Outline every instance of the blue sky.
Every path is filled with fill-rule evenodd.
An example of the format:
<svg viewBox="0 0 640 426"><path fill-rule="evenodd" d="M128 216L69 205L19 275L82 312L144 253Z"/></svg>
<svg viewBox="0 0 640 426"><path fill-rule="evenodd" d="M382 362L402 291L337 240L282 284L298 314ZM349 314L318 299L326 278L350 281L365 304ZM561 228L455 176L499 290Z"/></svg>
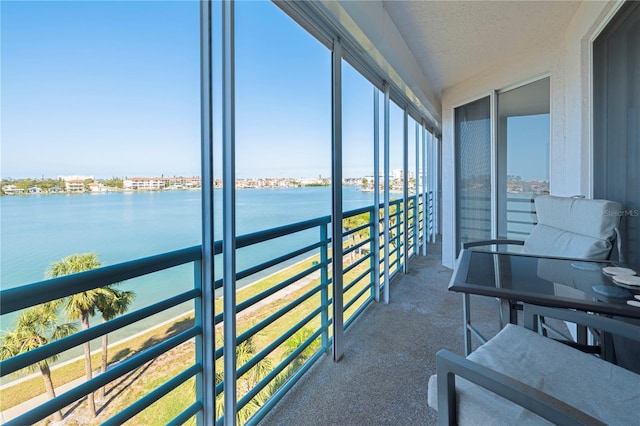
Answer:
<svg viewBox="0 0 640 426"><path fill-rule="evenodd" d="M17 178L81 174L104 178L114 176L200 175L199 25L199 3L192 1L150 2L25 2L1 1L1 121L1 176ZM270 2L237 2L236 7L236 164L238 177L306 177L329 176L331 155L330 76L330 52ZM372 86L345 63L343 79L344 176L372 175ZM401 167L402 112L392 109L392 169Z"/></svg>
<svg viewBox="0 0 640 426"><path fill-rule="evenodd" d="M107 177L114 175L199 174L199 118L198 3L38 2L8 2L2 1L2 177L33 177L77 174Z"/></svg>
<svg viewBox="0 0 640 426"><path fill-rule="evenodd" d="M549 146L548 142L550 133L549 113L525 116L507 117L507 138L508 142L507 157L507 174L521 177L525 180L549 181Z"/></svg>

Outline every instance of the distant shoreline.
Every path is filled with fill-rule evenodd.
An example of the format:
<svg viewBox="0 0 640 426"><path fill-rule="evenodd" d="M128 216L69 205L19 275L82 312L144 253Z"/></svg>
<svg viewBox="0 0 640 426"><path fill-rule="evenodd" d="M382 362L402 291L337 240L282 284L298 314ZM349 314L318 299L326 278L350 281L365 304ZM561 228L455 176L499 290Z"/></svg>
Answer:
<svg viewBox="0 0 640 426"><path fill-rule="evenodd" d="M187 192L199 191L203 188L197 187L192 188L176 188L154 189L118 189L110 188L109 190L97 191L89 191L81 192L77 191L69 192L64 191L52 192L21 192L7 193L0 190L0 197L48 196L58 196L98 195L116 193L125 193L129 194L142 193ZM308 185L276 186L237 186L235 190L248 190L252 189L263 190L278 190L287 189L310 188L329 188L331 185L320 185L310 184ZM373 189L363 188L358 188L359 192L373 193ZM395 189L390 189L390 193L398 194L404 191ZM214 191L219 191L223 189L222 186L213 188ZM342 185L345 186L359 186L357 185ZM383 193L384 189L378 192Z"/></svg>

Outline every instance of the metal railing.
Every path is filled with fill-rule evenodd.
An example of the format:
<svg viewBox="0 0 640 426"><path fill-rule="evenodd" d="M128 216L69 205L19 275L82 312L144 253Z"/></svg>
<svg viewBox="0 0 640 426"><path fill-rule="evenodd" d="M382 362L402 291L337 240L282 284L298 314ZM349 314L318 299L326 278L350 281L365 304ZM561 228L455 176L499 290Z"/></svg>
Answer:
<svg viewBox="0 0 640 426"><path fill-rule="evenodd" d="M434 196L432 191L427 192L427 216L426 214L427 220L427 233L428 241L435 242L435 235L434 212Z"/></svg>
<svg viewBox="0 0 640 426"><path fill-rule="evenodd" d="M201 248L197 246L185 249L80 273L4 290L0 294L0 316L80 293L185 264L194 263L194 276L199 276ZM5 423L9 425L33 424L43 419L137 369L157 357L201 334L201 328L197 323L187 329L153 347L132 356L93 378ZM50 343L0 362L0 373L2 377L38 363L91 340L127 326L185 302L199 298L202 292L197 281L193 289L104 323L76 333L70 336ZM149 406L163 395L173 390L202 371L202 366L195 362L187 367L178 375L158 387L148 396L125 408L106 422L106 424L121 424ZM201 408L201 404L196 401L181 413L182 417L193 417Z"/></svg>
<svg viewBox="0 0 640 426"><path fill-rule="evenodd" d="M507 238L517 237L522 238L529 235L533 226L537 223L534 199L532 198L507 197Z"/></svg>
<svg viewBox="0 0 640 426"><path fill-rule="evenodd" d="M531 230L537 223L534 198L506 197L506 237L511 238L524 239L530 234ZM478 207L460 206L460 219L463 221L459 231L469 235L468 240L481 239L487 239L491 228L491 209L486 207ZM470 202L479 201L485 204L490 202L490 197L486 196L463 196L462 201Z"/></svg>
<svg viewBox="0 0 640 426"><path fill-rule="evenodd" d="M236 319L238 325L235 350L252 346L253 351L248 358L238 362L236 373L237 382L242 381L237 401L237 414L249 424L256 423L330 346L332 293L330 216L318 218L237 237L237 250L260 246L279 239L303 235L306 242L283 253L269 254L268 259L260 261L236 273L236 279L254 280L256 284L237 290ZM1 291L0 316L87 291L187 264L193 264L193 288L158 302L0 362L0 375L4 377L104 335L120 329L187 302L201 303L201 246L189 248ZM383 241L381 208L367 207L344 213L345 224L355 217L357 225L343 227L344 320L346 329L374 299L376 261L383 266L383 252L389 249L390 278L402 270L404 243L414 248L415 232L406 232L402 218L403 200L395 200L390 203L390 242ZM30 424L42 420L107 385L130 374L161 355L197 337L195 351L202 351L201 345L212 345L202 338L202 319L197 308L193 324L184 330L109 367L106 371L11 420L5 424ZM202 380L203 366L195 355L181 371L129 405L107 420L105 424L119 424L130 419L191 379ZM186 402L186 406L170 423L180 423L197 415L204 407L194 385L192 398ZM411 199L408 206L413 212L409 219L409 226L424 224L424 214ZM216 337L221 336L224 317L221 301L215 300ZM216 377L221 377L225 346L215 345ZM256 276L271 267L280 271L264 287ZM217 380L215 388L219 409L225 387L223 380ZM380 259L374 259L375 235L380 239ZM222 244L219 240L214 247L215 256L222 255ZM225 413L220 408L217 423L223 423ZM214 289L222 288L222 279L216 279ZM386 283L381 279L384 275L381 267L380 282L382 288ZM427 224L430 220L430 205L427 210ZM430 232L423 229L422 239Z"/></svg>

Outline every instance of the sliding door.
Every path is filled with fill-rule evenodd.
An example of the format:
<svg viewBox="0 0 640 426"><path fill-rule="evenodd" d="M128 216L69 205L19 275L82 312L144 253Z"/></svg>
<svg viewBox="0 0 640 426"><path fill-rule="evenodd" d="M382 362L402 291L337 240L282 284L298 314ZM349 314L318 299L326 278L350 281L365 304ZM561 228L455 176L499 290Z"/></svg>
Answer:
<svg viewBox="0 0 640 426"><path fill-rule="evenodd" d="M491 170L492 166L491 155L491 101L489 96L483 98L459 107L455 109L456 205L456 253L460 250L463 244L470 241L491 239Z"/></svg>
<svg viewBox="0 0 640 426"><path fill-rule="evenodd" d="M626 2L620 10L594 42L593 48L594 58L594 138L593 142L594 174L594 198L610 199L622 203L624 210L614 213L621 217L622 250L628 263L640 266L640 9L640 3Z"/></svg>
<svg viewBox="0 0 640 426"><path fill-rule="evenodd" d="M525 240L536 222L533 200L538 194L549 194L550 107L550 79L546 77L526 84L496 92L494 96L497 107L493 110L491 95L456 108L454 112L455 126L456 190L456 250L459 251L463 244L470 241L487 240L494 237Z"/></svg>

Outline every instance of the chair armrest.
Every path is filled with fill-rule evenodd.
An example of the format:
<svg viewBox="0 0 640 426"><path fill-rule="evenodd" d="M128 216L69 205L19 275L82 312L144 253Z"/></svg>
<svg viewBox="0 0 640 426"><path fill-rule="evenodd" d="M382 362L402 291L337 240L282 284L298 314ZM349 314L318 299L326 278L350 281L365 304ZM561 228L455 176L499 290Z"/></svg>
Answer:
<svg viewBox="0 0 640 426"><path fill-rule="evenodd" d="M523 310L524 320L524 326L530 330L537 331L536 316L550 317L560 320L567 321L593 328L636 341L640 342L640 334L638 326L633 324L628 323L603 316L580 311L527 304L524 304Z"/></svg>
<svg viewBox="0 0 640 426"><path fill-rule="evenodd" d="M605 425L601 421L555 398L517 380L445 350L440 350L437 354L438 425L457 425L457 410L455 376L458 376L507 399L556 424L571 425Z"/></svg>
<svg viewBox="0 0 640 426"><path fill-rule="evenodd" d="M463 248L466 249L474 247L489 245L524 245L524 241L519 240L503 239L495 239L491 240L484 240L469 242L463 244Z"/></svg>

